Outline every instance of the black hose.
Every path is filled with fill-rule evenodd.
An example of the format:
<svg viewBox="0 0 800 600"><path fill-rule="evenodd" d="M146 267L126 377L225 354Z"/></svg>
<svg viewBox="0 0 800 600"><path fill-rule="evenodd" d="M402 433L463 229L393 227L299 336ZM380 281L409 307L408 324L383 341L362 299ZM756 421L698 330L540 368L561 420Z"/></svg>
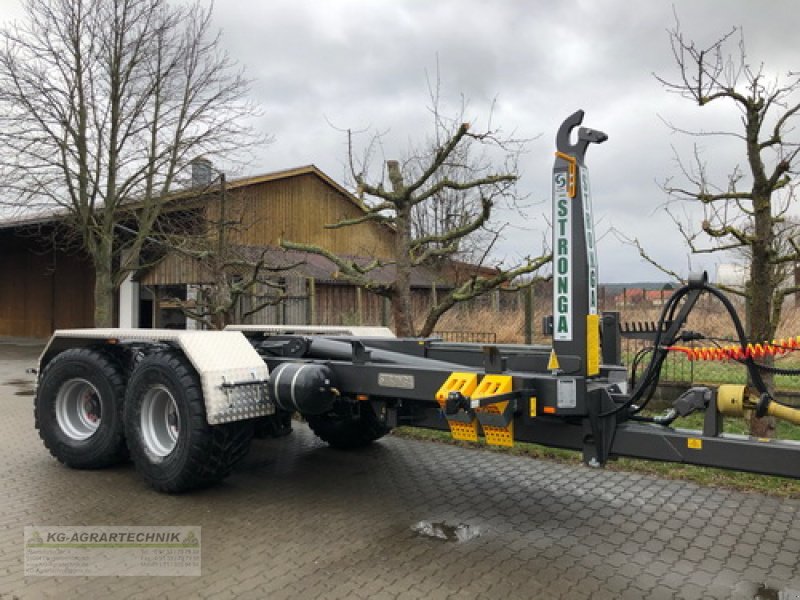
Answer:
<svg viewBox="0 0 800 600"><path fill-rule="evenodd" d="M680 302L696 286L683 286L674 292L664 305L658 323L650 360L639 384L635 385L635 375L639 360L644 356L644 351L639 351L633 361L632 385L634 390L625 402L608 411L601 413L598 417L607 417L625 410L644 399L628 417L635 420L655 422L654 418L637 415L651 400L657 388L663 363L669 352L667 348L675 344L679 336L674 335L672 339L661 341L665 322L672 322ZM751 356L737 361L746 367L752 383L761 396L766 395L771 401L779 402L772 397L761 375L761 371L789 375L800 375L800 369L784 369L756 363ZM703 282L700 288L702 292L708 292L722 303L734 325L740 345L744 348L748 343L743 326L735 308L729 299L719 290ZM679 323L675 330L679 331L684 323Z"/></svg>
<svg viewBox="0 0 800 600"><path fill-rule="evenodd" d="M657 387L660 376L661 368L668 352L665 348L671 345L674 340L667 340L663 344L661 338L664 332L664 323L672 321L680 301L693 289L689 286L683 286L674 292L669 298L662 309L657 325L656 333L651 358L640 382L635 388L628 400L612 409L598 415L600 417L612 416L628 408L646 395L644 402L632 413L636 414L644 408L653 396ZM680 325L676 330L680 329Z"/></svg>
<svg viewBox="0 0 800 600"><path fill-rule="evenodd" d="M703 289L713 295L723 304L732 320L739 340L739 344L744 348L748 343L744 329L735 308L727 297L720 290L708 285L704 285ZM772 400L772 397L763 380L759 368L750 356L740 362L746 366L752 382L759 394L767 394Z"/></svg>

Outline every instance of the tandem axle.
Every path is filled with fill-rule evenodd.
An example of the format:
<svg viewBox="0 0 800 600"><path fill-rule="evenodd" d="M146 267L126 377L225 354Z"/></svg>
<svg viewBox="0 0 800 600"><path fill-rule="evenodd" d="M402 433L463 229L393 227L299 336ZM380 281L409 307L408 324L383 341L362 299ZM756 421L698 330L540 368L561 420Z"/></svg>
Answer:
<svg viewBox="0 0 800 600"><path fill-rule="evenodd" d="M618 314L597 311L597 262L588 174L584 161L587 146L607 140L602 132L579 127L576 144L571 143L572 132L583 120L582 110L567 118L559 130L553 176L554 268L552 346L448 343L438 339L398 339L385 328L235 326L221 332L130 329L56 330L40 358L34 420L45 445L60 462L75 468L100 468L130 457L147 482L159 491L179 492L216 483L225 477L247 452L252 435L283 435L291 431L291 416L298 412L319 437L334 447L357 448L375 441L399 425L449 430L455 439L476 440L482 435L489 444L508 446L520 441L582 451L586 464L600 467L616 455L696 464L800 478L800 445L789 442L723 434L723 418L752 411L800 423L800 411L774 401L760 376L763 365L756 362L732 304L700 274L666 300L658 325L636 337L647 337L653 345L649 363L635 386L630 384L621 351L622 332ZM644 411L657 386L663 361L669 351L693 352L680 344L687 336L682 327L699 298L707 294L716 297L732 317L743 350L719 355L745 364L752 386L697 387L686 392L666 415L654 416ZM673 428L673 423L698 410L705 413L702 432Z"/></svg>

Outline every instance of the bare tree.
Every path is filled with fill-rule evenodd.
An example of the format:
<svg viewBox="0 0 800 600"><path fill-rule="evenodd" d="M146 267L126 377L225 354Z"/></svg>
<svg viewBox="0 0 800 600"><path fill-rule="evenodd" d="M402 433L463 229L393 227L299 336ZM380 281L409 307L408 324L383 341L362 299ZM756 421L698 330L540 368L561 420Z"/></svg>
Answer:
<svg viewBox="0 0 800 600"><path fill-rule="evenodd" d="M281 276L302 263L276 259L274 249L243 246L233 243L233 238L257 223L244 221L240 204L232 202L225 175L221 173L217 183L201 193L204 209L194 225L181 227L181 231L175 236L159 236L165 245L180 256L197 264L191 271L197 273L202 281L195 285L196 297L186 299L172 298L184 314L211 329L222 329L229 324L241 322L269 306L274 306L285 300L285 287L281 282ZM193 231L195 235L187 235L187 231Z"/></svg>
<svg viewBox="0 0 800 600"><path fill-rule="evenodd" d="M726 131L686 131L673 127L677 131L697 136L722 137L740 144L744 166L737 165L721 182L715 182L702 155L696 147L690 160L679 161L685 181L682 185L668 181L665 188L672 198L691 201L702 206L704 216L698 227L675 219L681 233L693 253L739 252L749 262L749 280L744 289L737 291L746 298L748 337L757 342L772 340L780 320L784 299L798 288L783 285L787 267L800 260L797 226L786 217L795 199L795 184L792 179L798 169L799 138L794 130L795 117L800 109L800 73L790 73L783 77L770 76L763 64L753 65L747 56L742 32L737 27L704 48L686 39L678 23L670 32L671 47L678 72L675 79L658 77L664 88L702 106L734 106L741 116L741 129ZM753 432L762 434L769 423L752 423Z"/></svg>
<svg viewBox="0 0 800 600"><path fill-rule="evenodd" d="M243 120L254 112L245 99L249 86L210 30L211 9L198 5L176 5L166 0L25 0L26 19L0 30L0 180L7 194L13 194L17 205L54 211L62 216L95 268L95 326L110 326L113 318L113 292L130 270L137 268L143 244L159 223L164 195L174 188L190 158L226 154L256 140ZM116 235L122 222L130 234Z"/></svg>
<svg viewBox="0 0 800 600"><path fill-rule="evenodd" d="M286 248L322 255L335 264L342 278L390 300L396 333L401 336L430 334L441 316L458 303L463 302L502 286L512 286L522 275L535 272L550 260L549 254L526 259L523 263L509 268L485 268L495 233L489 235L489 242L477 253L474 245L465 244L470 237L487 231L493 209L501 202L513 204L516 197L517 161L525 141L504 137L490 126L479 132L463 121L464 108L455 119L444 118L435 103L433 109L434 125L433 136L419 148L413 149L404 161L385 160L379 178L372 179L369 173L380 138L374 137L361 158L356 157L352 133L348 131L349 167L359 195L363 200L364 216L327 225L331 228L343 228L371 221L389 225L394 239L394 250L390 260L375 259L367 263L338 256L324 248L286 240L281 243ZM468 248L472 250L469 257L472 264L449 291L440 295L425 316L423 324L417 329L412 305L411 282L412 271L419 266L448 266ZM374 275L385 267L393 269L394 279L390 283ZM428 226L434 218L436 226ZM456 270L450 268L451 279Z"/></svg>

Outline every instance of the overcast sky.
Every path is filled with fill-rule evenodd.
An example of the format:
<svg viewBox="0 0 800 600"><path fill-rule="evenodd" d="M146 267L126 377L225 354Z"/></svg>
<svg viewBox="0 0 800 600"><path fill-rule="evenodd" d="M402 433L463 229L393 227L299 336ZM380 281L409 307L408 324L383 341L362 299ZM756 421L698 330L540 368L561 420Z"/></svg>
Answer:
<svg viewBox="0 0 800 600"><path fill-rule="evenodd" d="M555 132L562 120L579 107L587 111L584 125L607 132L607 143L590 148L588 156L598 233L614 227L632 237L638 237L654 257L683 274L689 271L687 253L663 207L666 197L657 184L677 172L672 147L690 148L690 142L670 133L660 116L683 126L736 126L737 114L709 106L702 109L666 93L652 75L675 76L667 32L676 11L686 34L705 46L735 25L743 27L752 63L764 62L775 74L800 69L800 10L793 0L650 0L519 1L507 0L369 0L216 0L215 19L223 34L222 44L254 80L253 97L264 112L257 126L276 140L253 157L244 174L253 174L313 163L339 181L344 182L345 137L333 127L359 129L370 127L387 130L386 153L401 156L410 139L422 139L430 130L426 73L435 72L438 57L444 98L454 107L462 93L469 100L469 119L478 123L496 97L495 121L505 130L534 139L524 160L520 189L541 203L529 210L525 223L517 216L498 249L498 257L510 260L540 251L549 199ZM666 279L610 234L599 242L600 279L603 283ZM744 158L739 147L729 140L700 140L710 165L722 174ZM692 260L693 267L706 267L712 273L718 259ZM8 18L18 10L16 0L0 0Z"/></svg>

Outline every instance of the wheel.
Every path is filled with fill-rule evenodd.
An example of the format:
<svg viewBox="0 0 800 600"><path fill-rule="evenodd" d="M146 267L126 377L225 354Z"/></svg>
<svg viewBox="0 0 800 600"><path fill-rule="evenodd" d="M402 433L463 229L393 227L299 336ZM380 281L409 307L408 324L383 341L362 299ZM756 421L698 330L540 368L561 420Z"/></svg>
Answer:
<svg viewBox="0 0 800 600"><path fill-rule="evenodd" d="M39 378L34 406L35 425L44 444L53 456L65 465L75 468L91 469L109 466L125 460L127 455L122 418L122 402L124 395L125 381L122 367L103 351L85 348L77 348L64 351L49 362Z"/></svg>
<svg viewBox="0 0 800 600"><path fill-rule="evenodd" d="M247 453L253 432L251 422L237 422L211 426L207 423L204 399L198 375L183 355L176 351L161 351L145 357L138 363L129 382L124 411L125 432L133 462L148 484L161 492L176 493L208 486L222 480Z"/></svg>
<svg viewBox="0 0 800 600"><path fill-rule="evenodd" d="M260 439L284 437L292 433L292 413L285 411L278 411L276 414L258 418L254 420L254 437Z"/></svg>
<svg viewBox="0 0 800 600"><path fill-rule="evenodd" d="M364 447L387 434L390 430L376 414L371 406L360 404L356 413L348 414L331 413L323 415L305 415L308 425L317 436L334 448L343 449L354 449Z"/></svg>

